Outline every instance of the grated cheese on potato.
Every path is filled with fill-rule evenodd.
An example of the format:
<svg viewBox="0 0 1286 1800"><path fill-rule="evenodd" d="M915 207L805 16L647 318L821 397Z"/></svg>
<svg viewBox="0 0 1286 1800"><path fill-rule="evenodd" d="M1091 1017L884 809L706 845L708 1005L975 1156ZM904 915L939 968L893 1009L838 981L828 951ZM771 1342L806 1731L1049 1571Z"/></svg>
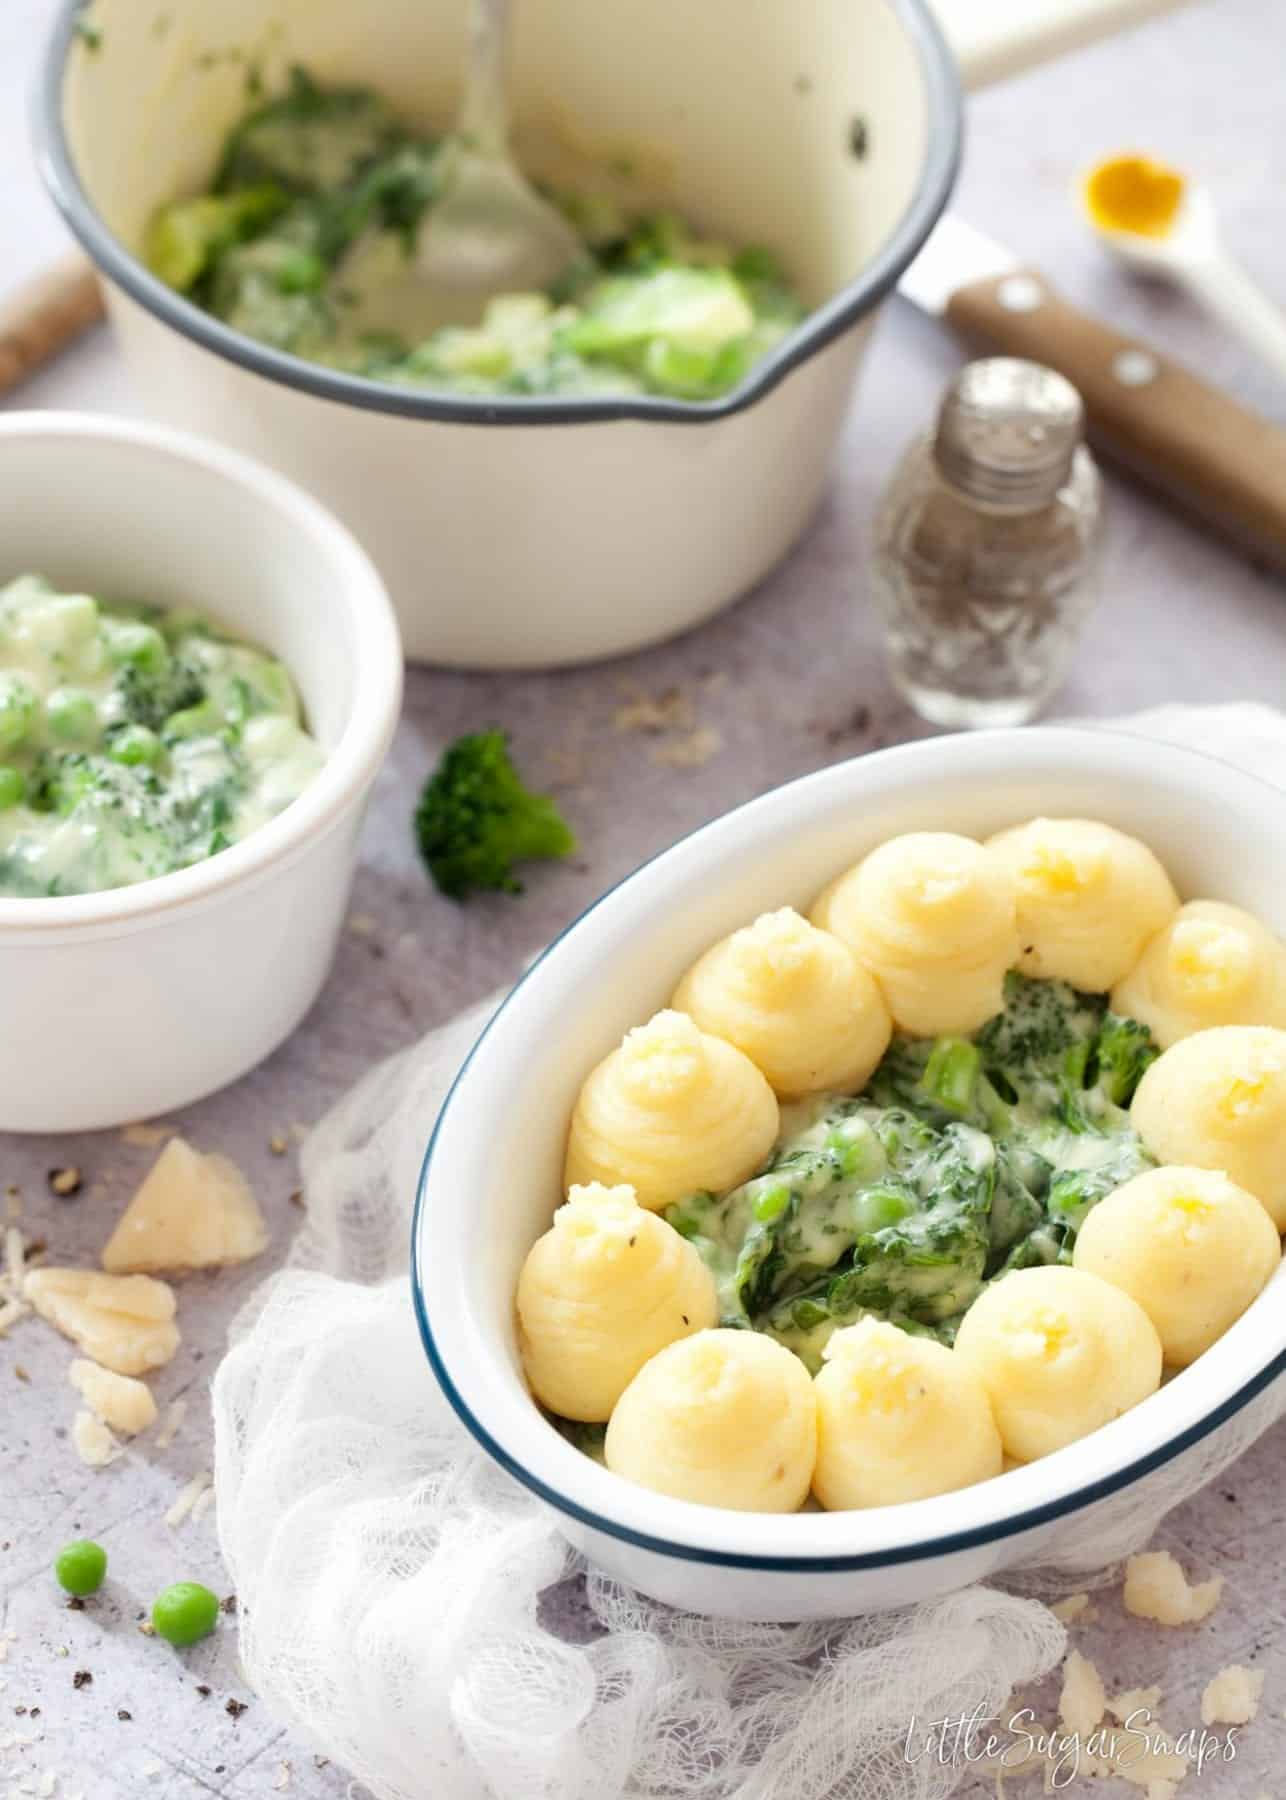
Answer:
<svg viewBox="0 0 1286 1800"><path fill-rule="evenodd" d="M1224 1577L1217 1576L1191 1586L1182 1568L1168 1551L1150 1551L1131 1556L1127 1561L1123 1595L1124 1608L1132 1614L1168 1626L1177 1626L1202 1621L1212 1612L1220 1599Z"/></svg>
<svg viewBox="0 0 1286 1800"><path fill-rule="evenodd" d="M1240 1725L1249 1723L1257 1714L1265 1678L1265 1671L1248 1669L1241 1665L1232 1664L1221 1670L1205 1687L1201 1701L1201 1717L1204 1725L1225 1724Z"/></svg>
<svg viewBox="0 0 1286 1800"><path fill-rule="evenodd" d="M87 1359L74 1359L69 1370L69 1379L93 1413L116 1433L123 1436L133 1436L150 1426L157 1417L156 1403L143 1381L104 1368Z"/></svg>
<svg viewBox="0 0 1286 1800"><path fill-rule="evenodd" d="M124 1212L102 1253L102 1266L111 1273L168 1271L229 1266L240 1263L264 1251L269 1238L259 1206L241 1170L226 1157L196 1151L184 1138L171 1137Z"/></svg>

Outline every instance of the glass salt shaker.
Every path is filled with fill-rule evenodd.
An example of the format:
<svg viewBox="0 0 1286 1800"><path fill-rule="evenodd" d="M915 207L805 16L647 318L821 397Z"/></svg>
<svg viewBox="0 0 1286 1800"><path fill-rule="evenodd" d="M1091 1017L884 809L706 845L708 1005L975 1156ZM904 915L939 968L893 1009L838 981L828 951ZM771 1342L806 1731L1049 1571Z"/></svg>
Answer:
<svg viewBox="0 0 1286 1800"><path fill-rule="evenodd" d="M879 506L875 529L871 590L883 622L891 679L913 708L932 723L959 728L1018 725L1032 720L1064 680L1083 624L1097 599L1097 557L1102 483L1083 438L1083 410L1077 390L1059 374L1036 363L995 357L966 365L945 395L934 432L919 437L906 452Z"/></svg>

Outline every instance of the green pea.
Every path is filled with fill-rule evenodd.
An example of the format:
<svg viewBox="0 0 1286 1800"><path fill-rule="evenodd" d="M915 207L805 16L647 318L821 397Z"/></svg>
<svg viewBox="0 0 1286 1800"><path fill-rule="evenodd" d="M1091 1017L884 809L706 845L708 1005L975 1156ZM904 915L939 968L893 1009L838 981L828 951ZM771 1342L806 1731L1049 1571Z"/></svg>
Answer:
<svg viewBox="0 0 1286 1800"><path fill-rule="evenodd" d="M151 1621L156 1633L177 1647L186 1647L211 1634L217 1623L219 1608L218 1598L209 1588L194 1582L178 1582L165 1589L153 1603Z"/></svg>
<svg viewBox="0 0 1286 1800"><path fill-rule="evenodd" d="M57 1581L66 1592L76 1597L85 1597L98 1591L105 1577L108 1559L102 1546L91 1540L75 1540L64 1546L55 1558L54 1571Z"/></svg>
<svg viewBox="0 0 1286 1800"><path fill-rule="evenodd" d="M30 730L38 709L38 697L33 687L23 676L15 672L0 673L0 748L9 748L21 742Z"/></svg>
<svg viewBox="0 0 1286 1800"><path fill-rule="evenodd" d="M221 730L225 722L223 712L208 698L195 705L174 713L167 718L162 728L162 734L165 739L181 739L212 735Z"/></svg>
<svg viewBox="0 0 1286 1800"><path fill-rule="evenodd" d="M326 275L326 266L320 257L311 252L303 250L292 250L283 259L276 272L276 283L279 291L289 294L315 292L322 288Z"/></svg>
<svg viewBox="0 0 1286 1800"><path fill-rule="evenodd" d="M129 725L115 732L108 742L107 753L114 761L129 766L150 765L155 763L163 753L163 746L158 736L143 725Z"/></svg>
<svg viewBox="0 0 1286 1800"><path fill-rule="evenodd" d="M871 1188L855 1197L854 1205L855 1223L860 1232L873 1232L898 1223L914 1210L914 1204L910 1197L895 1188Z"/></svg>
<svg viewBox="0 0 1286 1800"><path fill-rule="evenodd" d="M92 741L99 731L99 720L97 707L93 696L84 690L71 687L62 687L51 692L45 702L46 722L52 735L66 741L83 744Z"/></svg>
<svg viewBox="0 0 1286 1800"><path fill-rule="evenodd" d="M148 674L161 674L169 667L170 653L162 633L153 626L139 620L105 620L103 626L111 658L117 665L128 665Z"/></svg>
<svg viewBox="0 0 1286 1800"><path fill-rule="evenodd" d="M25 780L20 771L10 766L0 764L0 812L21 803L25 793Z"/></svg>
<svg viewBox="0 0 1286 1800"><path fill-rule="evenodd" d="M752 1209L756 1219L761 1222L770 1223L780 1217L786 1210L790 1202L790 1187L778 1183L762 1191L755 1196Z"/></svg>

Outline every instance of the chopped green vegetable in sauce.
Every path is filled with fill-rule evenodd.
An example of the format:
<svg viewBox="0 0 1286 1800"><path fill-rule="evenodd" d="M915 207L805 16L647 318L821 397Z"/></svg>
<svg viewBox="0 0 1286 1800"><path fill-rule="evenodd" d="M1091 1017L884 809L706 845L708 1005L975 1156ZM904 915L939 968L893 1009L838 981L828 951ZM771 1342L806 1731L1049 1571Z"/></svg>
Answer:
<svg viewBox="0 0 1286 1800"><path fill-rule="evenodd" d="M576 839L551 798L525 788L511 761L506 734L495 730L463 735L449 746L423 789L413 821L418 848L439 890L459 901L475 890L523 891L513 865L526 861L564 858L576 849Z"/></svg>
<svg viewBox="0 0 1286 1800"><path fill-rule="evenodd" d="M824 1095L783 1111L783 1133L763 1171L726 1195L694 1194L666 1211L668 1220L694 1243L717 1280L722 1324L764 1330L792 1349L815 1371L831 1331L871 1314L950 1343L964 1312L987 1283L1015 1268L1069 1259L1077 1230L1093 1204L1152 1163L1123 1110L1156 1050L1145 1027L1109 1013L1104 999L1012 973L1007 979L1005 1009L970 1039L896 1039L860 1096Z"/></svg>
<svg viewBox="0 0 1286 1800"><path fill-rule="evenodd" d="M41 898L118 888L189 866L247 836L294 801L322 767L322 751L303 726L291 676L267 651L228 638L195 613L137 606L108 606L85 594L61 593L39 575L23 575L0 589L0 895Z"/></svg>
<svg viewBox="0 0 1286 1800"><path fill-rule="evenodd" d="M802 319L805 310L770 251L754 246L737 251L699 236L672 213L628 216L612 198L594 193L551 195L582 236L587 255L547 292L499 295L476 325L430 328L411 268L417 233L440 188L441 145L402 122L379 95L359 87L323 87L297 68L286 92L256 106L234 127L225 144L210 192L164 206L149 224L143 251L153 273L240 332L308 359L385 382L472 394L659 393L697 401L727 392Z"/></svg>

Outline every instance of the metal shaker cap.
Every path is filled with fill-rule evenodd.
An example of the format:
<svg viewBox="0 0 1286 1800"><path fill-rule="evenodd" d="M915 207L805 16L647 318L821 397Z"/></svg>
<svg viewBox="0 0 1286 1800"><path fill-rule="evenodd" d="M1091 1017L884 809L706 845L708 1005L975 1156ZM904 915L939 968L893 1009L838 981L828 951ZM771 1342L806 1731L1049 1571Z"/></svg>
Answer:
<svg viewBox="0 0 1286 1800"><path fill-rule="evenodd" d="M945 395L940 409L933 456L944 479L977 502L1030 511L1049 502L1069 478L1074 455L1083 433L1084 413L1079 393L1062 375L1041 365L1016 358L997 357L972 362L962 370Z"/></svg>

